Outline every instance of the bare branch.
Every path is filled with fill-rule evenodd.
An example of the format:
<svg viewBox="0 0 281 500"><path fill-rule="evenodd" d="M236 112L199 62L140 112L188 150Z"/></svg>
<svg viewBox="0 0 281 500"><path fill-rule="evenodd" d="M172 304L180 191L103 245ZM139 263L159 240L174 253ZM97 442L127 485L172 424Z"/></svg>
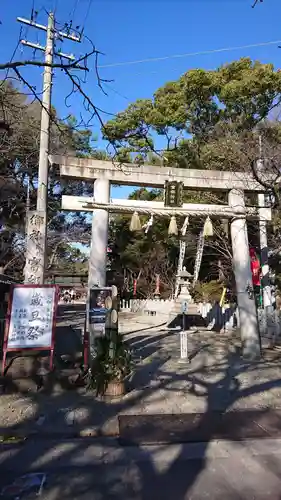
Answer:
<svg viewBox="0 0 281 500"><path fill-rule="evenodd" d="M46 67L56 68L66 70L76 69L80 69L88 72L90 69L85 66L80 66L80 62L86 61L90 56L94 54L98 54L98 52L94 47L89 53L85 54L80 58L70 63L65 64L61 62L59 63L48 63L44 61L33 60L17 61L12 61L0 64L0 71L2 70L11 69L15 70L16 68L29 66Z"/></svg>
<svg viewBox="0 0 281 500"><path fill-rule="evenodd" d="M44 105L42 101L38 96L37 92L35 90L23 76L17 68L13 68L13 70L17 75L20 80L27 86L32 93L36 101L38 101L41 107L45 109L49 115L51 119L51 120L56 126L60 133L62 133L62 129L59 124L57 120L54 120L52 115L51 114Z"/></svg>

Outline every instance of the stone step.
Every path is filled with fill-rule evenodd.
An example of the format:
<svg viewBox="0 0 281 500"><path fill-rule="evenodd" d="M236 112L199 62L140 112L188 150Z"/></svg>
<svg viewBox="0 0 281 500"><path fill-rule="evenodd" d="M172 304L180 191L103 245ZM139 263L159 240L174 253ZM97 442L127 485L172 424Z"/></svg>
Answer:
<svg viewBox="0 0 281 500"><path fill-rule="evenodd" d="M125 414L119 415L119 437L122 445L139 445L143 443L148 444L160 443L164 444L177 443L182 443L207 442L211 435L213 440L228 440L241 441L251 439L263 439L270 436L276 438L280 437L281 432L278 415L281 418L280 410L269 411L265 412L260 409L246 409L244 410L223 412L217 411L209 412L208 418L205 413L182 413L178 415L174 413L157 415L158 414L145 414L133 415Z"/></svg>

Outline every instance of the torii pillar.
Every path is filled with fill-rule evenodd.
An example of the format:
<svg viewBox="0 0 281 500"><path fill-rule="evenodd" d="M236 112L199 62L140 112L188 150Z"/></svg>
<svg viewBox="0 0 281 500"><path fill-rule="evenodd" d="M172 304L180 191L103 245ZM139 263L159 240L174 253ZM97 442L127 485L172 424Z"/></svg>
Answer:
<svg viewBox="0 0 281 500"><path fill-rule="evenodd" d="M260 339L256 307L253 291L252 277L249 250L246 217L238 215L231 220L231 233L233 256L233 263L236 285L238 307L240 322L240 328L243 356L248 359L254 360L259 358L261 350ZM229 205L233 207L245 207L244 191L240 190L234 189L229 192Z"/></svg>
<svg viewBox="0 0 281 500"><path fill-rule="evenodd" d="M107 251L108 241L108 236L109 214L107 210L95 209L93 213L92 226L91 244L89 264L88 287L90 288L96 285L102 287L106 286ZM94 183L94 199L96 203L109 203L110 199L110 184L109 180L100 179L96 179Z"/></svg>

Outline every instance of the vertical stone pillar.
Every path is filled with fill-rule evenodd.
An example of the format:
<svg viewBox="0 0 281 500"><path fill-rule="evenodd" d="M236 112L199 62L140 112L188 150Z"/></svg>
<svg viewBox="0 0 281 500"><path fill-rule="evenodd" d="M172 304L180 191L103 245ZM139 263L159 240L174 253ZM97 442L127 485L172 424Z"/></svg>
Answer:
<svg viewBox="0 0 281 500"><path fill-rule="evenodd" d="M263 326L263 334L261 331L261 336L265 335L268 339L273 340L275 336L275 326L273 305L269 274L268 253L267 230L267 223L263 216L263 209L265 206L265 194L258 194L259 216L260 244L260 249L262 278L261 281L263 297L263 309L260 313Z"/></svg>
<svg viewBox="0 0 281 500"><path fill-rule="evenodd" d="M109 215L107 210L99 210L93 211L92 227L91 246L89 264L89 269L88 284L89 288L95 285L102 287L106 286L106 274L107 256L108 234ZM109 203L110 199L110 183L108 180L98 179L94 183L94 200L98 203Z"/></svg>
<svg viewBox="0 0 281 500"><path fill-rule="evenodd" d="M248 291L253 290L251 269L249 251L246 218L238 215L231 222L231 233L233 256L233 263L236 285L237 299L239 312L241 339L243 356L253 360L259 358L260 354L260 340L256 308L254 297L255 296ZM232 189L229 194L229 205L235 209L245 207L244 195L243 191Z"/></svg>
<svg viewBox="0 0 281 500"><path fill-rule="evenodd" d="M267 231L267 223L265 219L264 221L262 210L265 206L265 194L258 194L258 203L260 208L259 212L260 212L259 220L260 240L261 263L262 273L263 302L264 308L270 307L272 305L271 296L271 291L269 275L268 254Z"/></svg>

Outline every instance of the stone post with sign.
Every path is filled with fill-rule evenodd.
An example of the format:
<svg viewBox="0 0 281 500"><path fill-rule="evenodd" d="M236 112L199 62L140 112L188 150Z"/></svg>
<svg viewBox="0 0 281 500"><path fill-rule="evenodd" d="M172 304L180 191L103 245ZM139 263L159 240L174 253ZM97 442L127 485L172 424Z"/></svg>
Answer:
<svg viewBox="0 0 281 500"><path fill-rule="evenodd" d="M44 257L46 233L46 214L42 211L30 211L27 215L27 224L26 247L26 262L24 270L24 280L25 284L32 284L36 285L44 283Z"/></svg>
<svg viewBox="0 0 281 500"><path fill-rule="evenodd" d="M93 359L95 355L96 343L96 339L102 337L106 336L111 339L110 350L110 356L113 357L115 352L115 348L118 331L118 292L117 288L114 284L112 287L92 287L89 291L89 297L87 309L88 309L88 318L86 327L89 334L89 354L91 359Z"/></svg>

